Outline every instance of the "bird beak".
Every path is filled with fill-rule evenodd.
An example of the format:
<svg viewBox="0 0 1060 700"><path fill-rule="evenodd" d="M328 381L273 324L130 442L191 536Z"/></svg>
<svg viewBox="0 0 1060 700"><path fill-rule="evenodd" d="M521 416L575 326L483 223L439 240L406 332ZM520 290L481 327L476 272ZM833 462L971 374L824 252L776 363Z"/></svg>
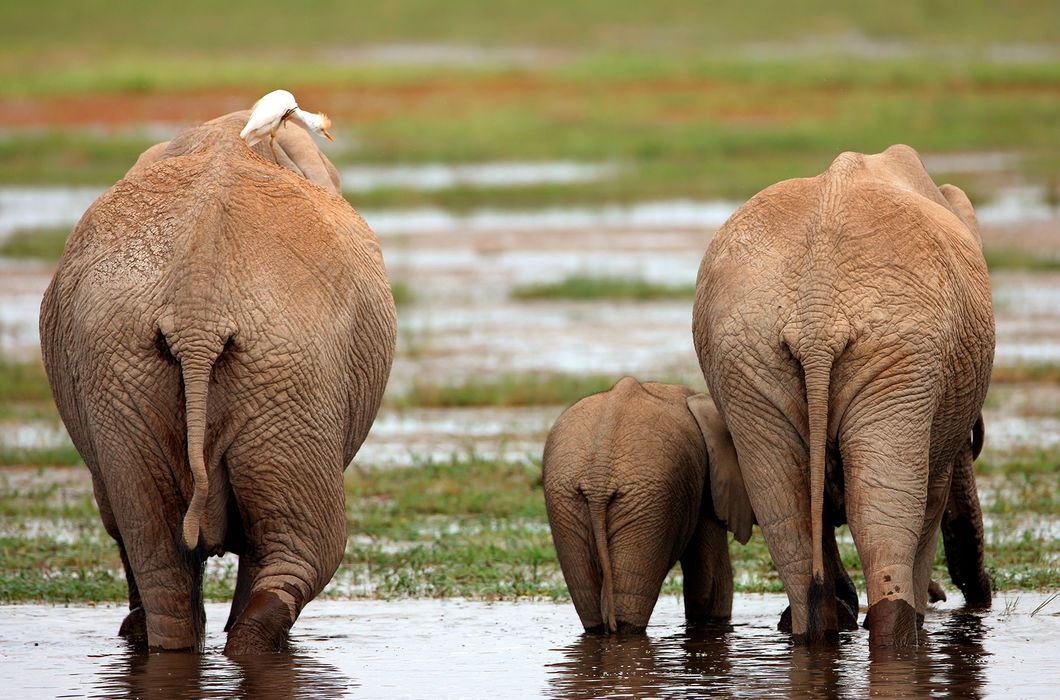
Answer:
<svg viewBox="0 0 1060 700"><path fill-rule="evenodd" d="M331 126L331 120L327 115L323 113L319 113L318 115L320 122L320 127L319 129L320 133L330 140L331 142L335 142L332 136L325 130Z"/></svg>

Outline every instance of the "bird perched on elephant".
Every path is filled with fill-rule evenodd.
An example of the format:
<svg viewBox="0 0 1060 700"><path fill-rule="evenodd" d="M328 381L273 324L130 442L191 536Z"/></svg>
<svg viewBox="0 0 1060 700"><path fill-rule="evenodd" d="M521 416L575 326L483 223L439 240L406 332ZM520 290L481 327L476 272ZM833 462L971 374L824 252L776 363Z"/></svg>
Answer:
<svg viewBox="0 0 1060 700"><path fill-rule="evenodd" d="M124 178L99 197L76 225L41 305L40 328L43 358L57 407L75 445L90 470L102 522L119 547L129 586L130 610L120 633L155 649L202 649L204 626L201 586L205 558L228 551L240 556L225 653L233 655L278 650L303 606L320 592L338 568L346 542L343 472L372 426L391 367L396 335L396 313L378 241L368 226L339 194L335 169L302 129L290 125L277 136L277 158L290 168L272 162L266 142L255 152L238 136L250 113L244 110L183 130L171 141L148 150Z"/></svg>
<svg viewBox="0 0 1060 700"><path fill-rule="evenodd" d="M945 534L949 564L963 571L965 598L989 597L989 582L983 570L981 517L972 474L973 434L988 387L994 349L994 328L989 281L975 214L964 192L951 185L935 186L914 149L898 144L877 155L842 153L821 176L783 181L762 191L740 207L715 235L701 263L693 312L693 339L707 384L733 437L751 504L790 601L794 639L809 643L835 637L837 596L844 600L852 591L836 590L845 575L835 546L833 526L847 521L864 570L869 608L866 620L872 646L915 646L926 602L940 524Z"/></svg>
<svg viewBox="0 0 1060 700"><path fill-rule="evenodd" d="M543 459L543 486L549 522L562 571L581 622L591 632L639 632L645 629L668 571L679 560L682 566L686 616L691 622L731 616L733 582L726 526L745 544L755 520L743 486L731 439L710 397L683 386L639 382L627 376L608 391L586 397L567 409L556 421L547 438Z"/></svg>

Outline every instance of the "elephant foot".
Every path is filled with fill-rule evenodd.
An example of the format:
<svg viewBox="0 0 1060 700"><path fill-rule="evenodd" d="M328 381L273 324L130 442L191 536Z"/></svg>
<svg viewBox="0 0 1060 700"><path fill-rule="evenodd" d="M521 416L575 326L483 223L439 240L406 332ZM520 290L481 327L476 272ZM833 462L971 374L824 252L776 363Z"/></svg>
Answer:
<svg viewBox="0 0 1060 700"><path fill-rule="evenodd" d="M282 600L274 590L259 590L252 594L243 612L231 627L224 651L224 655L231 656L271 653L285 650L287 645L287 633L293 623L290 606Z"/></svg>
<svg viewBox="0 0 1060 700"><path fill-rule="evenodd" d="M846 600L837 598L837 604L836 608L838 627L838 631L853 631L858 629L857 618L858 612L856 608L852 608ZM792 633L792 625L791 608L789 605L783 612L777 627L778 631Z"/></svg>
<svg viewBox="0 0 1060 700"><path fill-rule="evenodd" d="M871 647L915 647L918 642L918 617L913 608L907 601L899 599L883 599L870 606L865 622L870 634L869 641Z"/></svg>
<svg viewBox="0 0 1060 700"><path fill-rule="evenodd" d="M147 627L146 622L146 614L142 606L138 606L130 610L130 611L124 619L119 630L118 635L126 640L130 644L137 647L146 647L148 643Z"/></svg>
<svg viewBox="0 0 1060 700"><path fill-rule="evenodd" d="M633 624L619 620L617 626L617 630L609 630L606 624L595 625L590 627L585 627L585 632L592 634L618 634L622 635L629 634L644 634L646 630L646 626Z"/></svg>
<svg viewBox="0 0 1060 700"><path fill-rule="evenodd" d="M928 602L933 603L942 601L943 603L948 599L945 591L940 583L932 579L929 584L928 593Z"/></svg>
<svg viewBox="0 0 1060 700"><path fill-rule="evenodd" d="M966 581L954 581L958 586L961 591L965 601L965 608L982 610L990 608L992 603L992 591L988 576L985 571L980 570L978 576Z"/></svg>

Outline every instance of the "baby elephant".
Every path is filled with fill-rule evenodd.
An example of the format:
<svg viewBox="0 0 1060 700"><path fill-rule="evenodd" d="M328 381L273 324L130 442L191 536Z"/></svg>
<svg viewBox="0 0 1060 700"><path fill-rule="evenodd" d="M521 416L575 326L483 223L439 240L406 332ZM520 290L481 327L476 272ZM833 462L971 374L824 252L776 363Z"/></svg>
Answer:
<svg viewBox="0 0 1060 700"><path fill-rule="evenodd" d="M548 516L562 571L583 626L589 632L642 632L646 627L668 571L678 560L682 564L686 617L691 622L730 617L733 592L726 528L743 544L749 539L754 517L743 485L732 440L711 398L685 387L658 383L640 383L627 376L608 391L587 397L567 409L557 420L548 437L543 456L543 483Z"/></svg>

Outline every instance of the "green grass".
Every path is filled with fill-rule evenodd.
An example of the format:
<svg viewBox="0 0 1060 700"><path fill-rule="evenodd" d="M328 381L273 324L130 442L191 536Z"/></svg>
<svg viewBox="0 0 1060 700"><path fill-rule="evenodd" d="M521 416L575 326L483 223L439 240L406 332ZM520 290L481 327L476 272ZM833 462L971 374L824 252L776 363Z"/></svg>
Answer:
<svg viewBox="0 0 1060 700"><path fill-rule="evenodd" d="M21 230L14 233L0 243L0 257L31 259L50 261L58 261L62 254L66 240L71 231L71 227L48 228Z"/></svg>
<svg viewBox="0 0 1060 700"><path fill-rule="evenodd" d="M325 596L384 598L456 596L475 599L566 598L567 594L553 546L545 512L538 460L499 461L468 454L441 460L421 460L408 467L388 469L354 468L346 476L347 513L350 535L342 565ZM87 484L69 491L48 484L18 489L4 485L0 493L0 601L41 600L56 602L123 600L126 594L116 547L102 529ZM1060 589L1060 544L1046 534L1060 511L1054 468L1041 472L1037 462L1025 462L1024 470L980 479L987 519L987 564L995 590ZM779 592L783 590L758 530L746 547L730 541L738 592ZM210 600L228 599L234 582L234 558L226 557L224 566L207 574L203 595ZM841 556L856 585L863 586L858 557L846 528L837 530ZM948 578L940 545L933 576L956 594ZM664 584L663 594L679 594L682 574L677 566ZM62 538L38 532L40 523L74 535Z"/></svg>
<svg viewBox="0 0 1060 700"><path fill-rule="evenodd" d="M744 198L780 179L818 174L843 150L874 152L899 141L927 152L1009 149L1028 154L1016 172L1038 182L1055 178L1060 149L1056 128L1060 61L1001 62L991 59L991 47L1007 43L1052 46L1060 27L1060 10L1048 0L1024 0L1016 13L987 2L886 5L855 10L837 0L819 0L792 10L791 3L673 0L649 7L627 0L605 4L585 2L503 3L469 0L441 5L435 0L359 3L356 9L320 0L297 6L270 0L249 9L238 2L209 10L212 22L199 22L195 10L124 2L83 4L66 1L53 8L9 2L0 7L0 27L17 27L0 41L0 76L7 96L21 96L44 111L44 117L83 109L83 123L182 123L250 104L265 91L284 84L333 116L339 143L328 151L337 164L457 162L563 159L620 164L615 177L579 185L450 189L431 193L397 188L350 195L358 208L424 206L513 208L681 197ZM56 128L33 123L0 134L0 182L111 184L155 138L135 129ZM487 50L544 49L545 53L514 64L487 52L481 64L437 59L398 65L349 58L358 48L389 42L483 48ZM899 48L895 58L859 59L836 52L805 55L794 49L769 58L757 57L747 42L816 42L856 35ZM975 192L975 177L958 175L957 183ZM113 97L133 99L129 104L107 105ZM62 101L70 96L87 98L73 106ZM26 105L9 103L16 117Z"/></svg>
<svg viewBox="0 0 1060 700"><path fill-rule="evenodd" d="M72 444L62 444L57 446L22 448L0 445L0 466L67 466L83 464L83 460Z"/></svg>
<svg viewBox="0 0 1060 700"><path fill-rule="evenodd" d="M983 251L988 267L991 271L1008 270L1017 270L1035 272L1055 272L1060 270L1060 258L1054 251L1035 251L1016 249L992 249L988 248Z"/></svg>
<svg viewBox="0 0 1060 700"><path fill-rule="evenodd" d="M1058 118L1055 89L1060 72L1024 83L1012 75L1013 86L959 73L923 85L906 78L904 68L878 77L876 68L836 75L835 69L760 72L748 63L743 71L712 63L690 78L677 67L653 64L643 68L607 65L577 73L483 75L458 71L447 78L399 80L381 85L356 80L348 90L358 96L351 106L344 86L319 93L320 108L332 112L338 144L327 151L336 164L568 160L620 164L613 177L569 186L540 185L505 188L458 188L427 192L398 188L348 194L357 209L434 206L458 210L475 207L522 208L685 197L742 199L778 180L820 173L843 150L877 152L896 142L909 143L922 152L1013 149L1037 154L1033 173L1030 161L1016 165L1030 178L1046 177L1060 159L1060 138L1050 126ZM119 132L10 129L0 137L0 183L92 183L106 186L119 179L152 140ZM645 77L602 78L592 71L644 70ZM975 193L974 178L964 175L951 179ZM271 85L246 91L247 106ZM218 105L230 103L218 94Z"/></svg>
<svg viewBox="0 0 1060 700"><path fill-rule="evenodd" d="M0 420L19 420L54 419L58 418L45 372L41 361L20 361L9 359L0 354Z"/></svg>
<svg viewBox="0 0 1060 700"><path fill-rule="evenodd" d="M160 139L154 139L133 133L117 133L81 128L67 129L37 129L28 130L5 130L0 136L0 182L17 184L54 183L68 185L93 185L108 186L120 179L136 160L140 153Z"/></svg>
<svg viewBox="0 0 1060 700"><path fill-rule="evenodd" d="M527 300L543 299L588 300L604 299L613 300L631 300L636 301L660 299L691 299L695 294L695 285L677 286L661 285L643 280L612 277L598 277L575 275L554 283L519 286L513 289L511 293L512 298Z"/></svg>
<svg viewBox="0 0 1060 700"><path fill-rule="evenodd" d="M407 283L391 281L391 288L393 297L396 305L401 306L411 304L416 300L416 296L411 287Z"/></svg>
<svg viewBox="0 0 1060 700"><path fill-rule="evenodd" d="M609 390L620 377L605 375L573 375L528 373L504 375L484 379L470 378L459 384L442 385L416 381L406 393L395 398L394 404L404 407L444 407L499 406L506 407L569 404L591 394Z"/></svg>
<svg viewBox="0 0 1060 700"><path fill-rule="evenodd" d="M1060 449L1055 447L1047 448L1036 447L1022 448L1010 448L1003 453L992 450L987 443L987 448L975 465L977 474L988 475L1038 474L1055 473L1060 471ZM989 440L989 428L986 439Z"/></svg>
<svg viewBox="0 0 1060 700"><path fill-rule="evenodd" d="M1048 363L1021 363L1013 365L996 365L992 368L991 379L992 384L1004 384L1039 383L1055 384L1060 383L1060 366Z"/></svg>
<svg viewBox="0 0 1060 700"><path fill-rule="evenodd" d="M822 35L860 33L873 40L977 48L995 44L1031 42L1049 44L1060 30L1058 11L1048 0L1022 0L1016 10L983 0L974 0L854 7L839 0L809 0L796 6L779 2L725 0L705 5L689 0L661 0L648 6L631 0L618 0L603 5L585 0L544 0L534 3L491 3L486 0L402 0L363 2L354 7L334 0L309 0L294 6L275 0L229 3L220 8L203 0L183 4L168 0L147 5L129 0L87 4L70 0L59 0L46 7L30 4L3 4L0 19L6 50L15 56L42 55L72 62L75 56L127 55L136 51L191 54L226 51L239 54L266 55L268 48L286 60L312 54L311 49L348 48L387 42L430 42L500 46L539 46L657 52L663 47L678 53L695 55L707 50L733 51L733 46L750 41L782 41Z"/></svg>

